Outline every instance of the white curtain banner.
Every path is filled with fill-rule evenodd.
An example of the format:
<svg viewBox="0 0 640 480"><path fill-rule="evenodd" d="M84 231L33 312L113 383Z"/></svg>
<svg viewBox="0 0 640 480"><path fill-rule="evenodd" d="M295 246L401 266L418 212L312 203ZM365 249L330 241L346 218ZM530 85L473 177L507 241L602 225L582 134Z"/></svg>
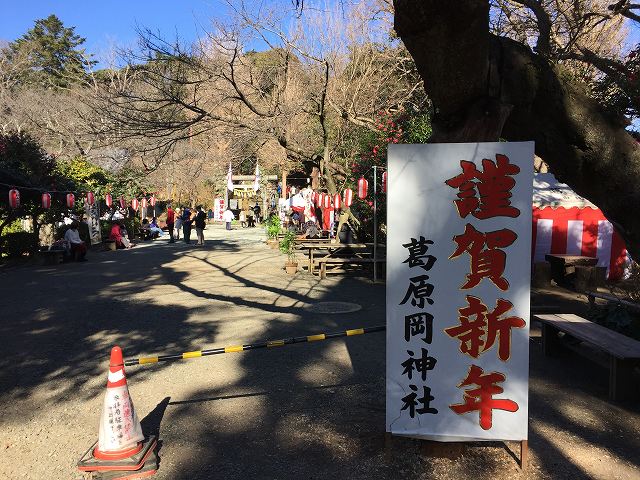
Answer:
<svg viewBox="0 0 640 480"><path fill-rule="evenodd" d="M90 240L92 245L100 244L102 241L101 236L100 215L98 202L97 201L92 205L85 202L85 217L89 228Z"/></svg>
<svg viewBox="0 0 640 480"><path fill-rule="evenodd" d="M393 434L440 441L527 440L530 282L532 218L533 142L413 145L389 145L388 158L387 318L386 427Z"/></svg>

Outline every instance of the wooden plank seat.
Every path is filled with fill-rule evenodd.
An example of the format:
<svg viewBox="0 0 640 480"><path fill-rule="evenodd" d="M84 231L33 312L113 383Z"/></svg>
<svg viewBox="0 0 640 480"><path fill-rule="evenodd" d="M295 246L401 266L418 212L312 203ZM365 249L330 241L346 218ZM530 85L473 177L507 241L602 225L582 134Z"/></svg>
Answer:
<svg viewBox="0 0 640 480"><path fill-rule="evenodd" d="M340 267L343 267L349 265L356 265L373 264L374 260L373 258L351 257L323 257L317 259L315 262L319 267L320 278L326 278L328 272L335 271ZM386 258L377 258L375 262L384 264L386 262ZM328 271L328 266L337 267Z"/></svg>
<svg viewBox="0 0 640 480"><path fill-rule="evenodd" d="M64 262L65 250L61 250L55 249L57 250L43 250L39 252L39 255L42 260L44 264L60 264Z"/></svg>
<svg viewBox="0 0 640 480"><path fill-rule="evenodd" d="M600 325L573 314L548 314L533 316L543 324L543 347L545 355L553 355L558 353L562 345L558 332L563 332L604 352L609 355L609 398L613 400L621 400L631 398L637 391L633 383L633 368L640 363L640 342Z"/></svg>
<svg viewBox="0 0 640 480"><path fill-rule="evenodd" d="M596 298L605 300L610 303L614 303L622 305L629 308L633 310L640 311L640 304L632 302L627 300L621 299L613 295L600 293L591 291L587 293L588 301L591 306L594 306Z"/></svg>

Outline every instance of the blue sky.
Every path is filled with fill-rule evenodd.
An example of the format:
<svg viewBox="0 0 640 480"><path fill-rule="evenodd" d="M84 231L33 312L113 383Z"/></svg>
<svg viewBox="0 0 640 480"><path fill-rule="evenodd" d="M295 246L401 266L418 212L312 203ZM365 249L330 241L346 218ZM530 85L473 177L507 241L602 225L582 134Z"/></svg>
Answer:
<svg viewBox="0 0 640 480"><path fill-rule="evenodd" d="M209 27L210 19L224 14L225 8L216 0L48 0L30 0L14 1L4 0L0 12L0 39L10 41L15 40L32 27L35 20L46 17L53 13L59 17L66 26L74 26L76 33L86 38L85 48L91 53L97 54L106 52L111 45L132 45L136 39L135 29L136 25L158 30L167 37L175 39L176 31L182 40L187 42L196 38L198 31Z"/></svg>

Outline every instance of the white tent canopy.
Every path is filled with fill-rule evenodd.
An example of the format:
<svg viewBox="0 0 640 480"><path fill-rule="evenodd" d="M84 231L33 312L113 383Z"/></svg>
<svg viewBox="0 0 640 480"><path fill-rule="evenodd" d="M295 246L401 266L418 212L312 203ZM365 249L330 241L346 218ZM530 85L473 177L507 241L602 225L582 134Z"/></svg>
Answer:
<svg viewBox="0 0 640 480"><path fill-rule="evenodd" d="M543 208L548 206L570 208L574 207L583 208L589 207L597 210L598 207L577 194L567 185L558 181L552 173L539 173L534 175L533 188L533 207Z"/></svg>

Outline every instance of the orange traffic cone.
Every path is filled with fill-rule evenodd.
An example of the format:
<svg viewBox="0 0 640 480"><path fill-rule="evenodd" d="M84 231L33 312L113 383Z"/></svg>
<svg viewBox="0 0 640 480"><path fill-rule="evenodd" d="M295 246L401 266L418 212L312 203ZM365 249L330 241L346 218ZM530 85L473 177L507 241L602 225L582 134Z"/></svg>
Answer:
<svg viewBox="0 0 640 480"><path fill-rule="evenodd" d="M120 348L116 346L111 350L111 355L107 386L99 428L99 437L98 444L93 453L94 457L105 460L118 460L130 457L141 450L144 437L141 426L136 414L129 393L124 368L123 354Z"/></svg>
<svg viewBox="0 0 640 480"><path fill-rule="evenodd" d="M147 475L155 473L157 458L153 452L156 444L155 435L145 439L131 399L129 393L125 374L123 356L120 347L114 346L111 351L107 387L100 421L98 442L86 452L78 463L78 468L82 471L119 471L128 472L144 470Z"/></svg>

